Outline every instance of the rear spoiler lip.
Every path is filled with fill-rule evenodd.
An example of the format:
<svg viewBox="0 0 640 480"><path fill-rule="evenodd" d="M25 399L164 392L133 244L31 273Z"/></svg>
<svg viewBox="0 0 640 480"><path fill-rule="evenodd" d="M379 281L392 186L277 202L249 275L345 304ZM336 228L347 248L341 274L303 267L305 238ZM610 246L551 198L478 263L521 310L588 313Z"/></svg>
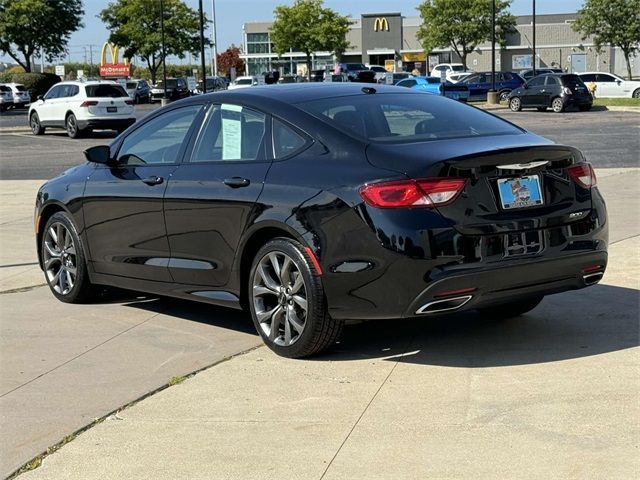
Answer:
<svg viewBox="0 0 640 480"><path fill-rule="evenodd" d="M567 166L584 161L584 157L578 149L569 146L555 145L535 145L523 147L516 147L485 151L448 159L441 161L444 165L458 169L469 169L481 167L494 167L532 164L529 168L535 168L552 163L565 161ZM528 169L526 167L515 169Z"/></svg>

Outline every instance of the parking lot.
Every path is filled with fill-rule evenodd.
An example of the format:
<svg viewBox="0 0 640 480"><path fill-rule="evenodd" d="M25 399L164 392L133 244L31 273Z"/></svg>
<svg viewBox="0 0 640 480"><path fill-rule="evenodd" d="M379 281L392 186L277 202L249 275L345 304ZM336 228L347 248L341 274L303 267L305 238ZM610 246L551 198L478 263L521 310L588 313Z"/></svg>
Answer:
<svg viewBox="0 0 640 480"><path fill-rule="evenodd" d="M24 478L58 479L81 478L395 478L635 478L640 472L640 389L639 362L640 216L638 208L640 173L640 117L638 113L597 110L562 114L500 110L493 113L554 141L579 147L596 168L599 185L608 204L610 224L610 263L603 281L596 287L549 297L529 315L499 323L470 312L433 320L383 321L348 326L338 349L321 357L299 362L280 358L261 347L248 314L195 304L118 292L93 305L67 305L56 301L45 286L36 261L32 222L34 193L43 180L83 161L82 149L111 141L112 133L99 133L82 140L70 140L61 129L36 138L27 131L25 111L0 116L1 237L0 266L0 442L3 446L0 473L5 476L68 435L167 384L181 382L187 374L214 364L215 366L108 418L69 443ZM154 107L141 106L139 117Z"/></svg>

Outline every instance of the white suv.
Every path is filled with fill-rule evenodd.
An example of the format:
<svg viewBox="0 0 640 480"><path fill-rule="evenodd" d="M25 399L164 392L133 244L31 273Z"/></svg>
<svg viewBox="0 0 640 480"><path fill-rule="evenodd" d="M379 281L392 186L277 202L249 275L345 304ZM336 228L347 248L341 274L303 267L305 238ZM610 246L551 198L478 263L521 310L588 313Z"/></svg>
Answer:
<svg viewBox="0 0 640 480"><path fill-rule="evenodd" d="M70 81L56 84L43 96L38 97L37 101L30 106L28 118L30 127L35 135L42 135L47 127L65 128L70 138L77 138L90 132L94 129L109 129L116 130L120 133L135 122L133 101L122 86L110 81L92 81L86 82Z"/></svg>
<svg viewBox="0 0 640 480"><path fill-rule="evenodd" d="M436 65L432 70L430 76L435 77L441 78L441 72L444 71L446 76L455 73L460 73L465 72L464 64L460 63L442 63Z"/></svg>
<svg viewBox="0 0 640 480"><path fill-rule="evenodd" d="M23 107L30 103L30 96L27 90L24 85L16 83L6 83L2 85L10 88L12 93L13 101L13 107L18 108Z"/></svg>
<svg viewBox="0 0 640 480"><path fill-rule="evenodd" d="M9 107L13 106L13 96L11 88L3 84L0 84L0 112L9 109Z"/></svg>

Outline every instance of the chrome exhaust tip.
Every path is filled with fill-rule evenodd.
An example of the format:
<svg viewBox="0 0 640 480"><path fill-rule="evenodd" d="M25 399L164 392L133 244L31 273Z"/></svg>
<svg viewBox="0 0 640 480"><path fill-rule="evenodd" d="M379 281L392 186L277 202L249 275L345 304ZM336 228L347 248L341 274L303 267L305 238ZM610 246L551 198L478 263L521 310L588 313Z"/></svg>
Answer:
<svg viewBox="0 0 640 480"><path fill-rule="evenodd" d="M456 310L460 308L470 301L473 296L471 295L463 296L432 301L424 305L417 310L416 314L420 315L450 311Z"/></svg>
<svg viewBox="0 0 640 480"><path fill-rule="evenodd" d="M583 280L586 286L591 285L592 285L598 282L603 278L604 272L595 272L589 274L583 275Z"/></svg>

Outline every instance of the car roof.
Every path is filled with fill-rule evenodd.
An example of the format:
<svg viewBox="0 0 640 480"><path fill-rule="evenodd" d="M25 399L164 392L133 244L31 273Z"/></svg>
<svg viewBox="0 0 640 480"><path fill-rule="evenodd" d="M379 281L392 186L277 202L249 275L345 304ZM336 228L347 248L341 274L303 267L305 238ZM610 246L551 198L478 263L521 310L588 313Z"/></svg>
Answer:
<svg viewBox="0 0 640 480"><path fill-rule="evenodd" d="M600 71L588 71L584 72L576 73L577 75L592 74L606 74L610 75L617 76L615 73Z"/></svg>
<svg viewBox="0 0 640 480"><path fill-rule="evenodd" d="M69 80L67 81L61 81L53 86L62 85L76 85L80 86L82 85L86 86L107 84L110 85L119 85L118 83L110 80L104 80L94 81L96 80L86 81Z"/></svg>

